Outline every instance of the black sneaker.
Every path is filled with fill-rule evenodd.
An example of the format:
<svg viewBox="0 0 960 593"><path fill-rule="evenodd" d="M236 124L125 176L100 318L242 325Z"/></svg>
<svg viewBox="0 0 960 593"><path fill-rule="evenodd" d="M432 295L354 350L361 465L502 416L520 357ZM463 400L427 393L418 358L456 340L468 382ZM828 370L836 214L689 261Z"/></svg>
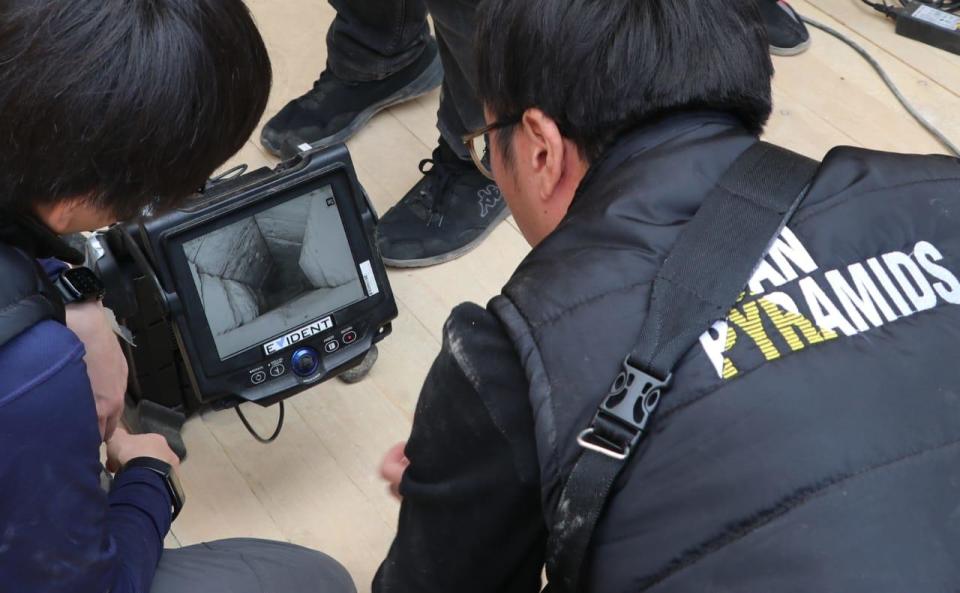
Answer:
<svg viewBox="0 0 960 593"><path fill-rule="evenodd" d="M794 9L783 0L761 0L759 4L760 12L766 27L770 43L770 52L775 55L788 56L796 55L805 51L809 48L811 41L809 33L804 23Z"/></svg>
<svg viewBox="0 0 960 593"><path fill-rule="evenodd" d="M422 267L446 262L462 256L480 244L509 213L498 187L477 170L472 162L459 159L442 139L432 158L420 162L420 169L424 176L402 199L381 218L378 228L378 243L384 262L388 265L401 268Z"/></svg>
<svg viewBox="0 0 960 593"><path fill-rule="evenodd" d="M308 148L321 148L345 141L352 136L378 112L396 104L418 97L438 87L444 78L436 41L430 38L420 57L407 67L382 80L366 82L351 82L342 80L328 70L323 72L310 91L289 103L264 126L261 136L261 143L271 153L282 158L289 158Z"/></svg>

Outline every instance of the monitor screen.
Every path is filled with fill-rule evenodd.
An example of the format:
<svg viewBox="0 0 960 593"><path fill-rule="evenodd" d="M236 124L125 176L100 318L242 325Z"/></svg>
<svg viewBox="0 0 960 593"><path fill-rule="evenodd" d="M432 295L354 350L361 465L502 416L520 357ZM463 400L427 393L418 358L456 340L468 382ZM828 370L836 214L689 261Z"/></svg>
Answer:
<svg viewBox="0 0 960 593"><path fill-rule="evenodd" d="M253 347L366 298L331 186L327 186L290 200L244 219L185 242L183 249L221 360Z"/></svg>

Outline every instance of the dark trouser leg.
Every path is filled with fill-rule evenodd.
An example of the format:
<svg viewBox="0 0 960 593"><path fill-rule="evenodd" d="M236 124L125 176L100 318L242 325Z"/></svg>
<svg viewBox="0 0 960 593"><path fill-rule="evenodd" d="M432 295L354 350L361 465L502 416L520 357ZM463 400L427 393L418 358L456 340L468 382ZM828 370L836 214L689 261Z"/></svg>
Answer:
<svg viewBox="0 0 960 593"><path fill-rule="evenodd" d="M231 539L166 551L161 560L150 593L357 593L352 580L344 568L334 560L318 552L282 542L248 539Z"/></svg>
<svg viewBox="0 0 960 593"><path fill-rule="evenodd" d="M422 0L328 0L338 13L328 32L328 68L341 79L358 82L383 79L410 64L419 57L425 46L429 33L425 9Z"/></svg>
<svg viewBox="0 0 960 593"><path fill-rule="evenodd" d="M430 37L423 0L329 0L338 13L328 33L328 65L309 91L290 102L264 125L260 141L268 151L284 159L293 157L306 146L320 148L347 141L379 111L422 95L441 85L443 73L436 45Z"/></svg>
<svg viewBox="0 0 960 593"><path fill-rule="evenodd" d="M474 45L475 11L477 0L328 0L337 11L337 16L328 33L328 68L341 79L353 81L381 80L412 63L422 52L429 34L426 18L427 7L433 18L445 74L441 104L438 116L438 127L444 139L462 159L470 159L460 140L463 135L484 126L482 107L476 97Z"/></svg>
<svg viewBox="0 0 960 593"><path fill-rule="evenodd" d="M497 186L477 170L461 140L463 134L484 127L483 111L476 93L475 36L477 0L425 0L433 20L444 71L443 91L438 117L438 125L443 141L434 152L429 170L423 162L420 169L426 174L402 199L381 218L378 230L378 247L385 263L397 267L418 267L437 264L460 257L481 243L509 214Z"/></svg>
<svg viewBox="0 0 960 593"><path fill-rule="evenodd" d="M438 127L443 138L462 160L470 160L469 154L461 141L463 135L481 128L485 125L482 107L477 97L476 84L476 72L474 39L476 22L475 15L477 0L425 0L433 19L445 74L438 118Z"/></svg>

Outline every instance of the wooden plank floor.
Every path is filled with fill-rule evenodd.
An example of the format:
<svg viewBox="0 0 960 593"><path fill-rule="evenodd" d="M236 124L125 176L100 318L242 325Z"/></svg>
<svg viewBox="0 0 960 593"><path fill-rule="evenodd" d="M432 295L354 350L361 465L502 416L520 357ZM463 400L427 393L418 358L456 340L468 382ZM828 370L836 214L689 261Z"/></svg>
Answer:
<svg viewBox="0 0 960 593"><path fill-rule="evenodd" d="M381 453L408 433L421 382L439 348L442 323L452 307L465 300L483 303L496 294L528 249L512 221L500 226L480 248L458 261L430 269L390 272L400 311L393 336L382 344L380 360L368 380L350 387L333 380L288 401L287 426L277 443L265 447L253 441L232 412L209 413L188 422L184 434L191 455L181 471L190 502L175 527L169 545L188 545L225 537L248 536L282 539L320 549L341 560L352 573L360 591L369 591L369 583L391 540L399 508L375 475ZM942 152L942 148L911 120L868 65L847 46L815 30L813 47L801 56L776 59L775 110L766 138L819 159L834 145L847 144L903 152ZM893 25L855 0L795 0L799 12L849 34L876 56L910 99L954 140L960 143L960 58L893 35ZM361 179L381 213L391 206L419 179L418 161L429 156L436 140L435 117L439 93L435 93L379 115L349 145ZM323 0L248 0L267 41L275 67L275 85L268 116L309 87L325 64L325 34L334 12ZM253 139L231 162L258 166L274 162ZM272 428L276 410L250 409L253 423L265 432Z"/></svg>

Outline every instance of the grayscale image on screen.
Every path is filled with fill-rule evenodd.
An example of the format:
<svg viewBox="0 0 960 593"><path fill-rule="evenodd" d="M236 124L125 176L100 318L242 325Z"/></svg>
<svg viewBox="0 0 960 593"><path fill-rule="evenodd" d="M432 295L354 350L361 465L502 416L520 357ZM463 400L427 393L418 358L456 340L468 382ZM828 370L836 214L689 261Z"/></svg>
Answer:
<svg viewBox="0 0 960 593"><path fill-rule="evenodd" d="M258 345L281 333L295 329L311 321L363 299L365 295L331 188L325 187L184 243L183 248L221 359Z"/></svg>

